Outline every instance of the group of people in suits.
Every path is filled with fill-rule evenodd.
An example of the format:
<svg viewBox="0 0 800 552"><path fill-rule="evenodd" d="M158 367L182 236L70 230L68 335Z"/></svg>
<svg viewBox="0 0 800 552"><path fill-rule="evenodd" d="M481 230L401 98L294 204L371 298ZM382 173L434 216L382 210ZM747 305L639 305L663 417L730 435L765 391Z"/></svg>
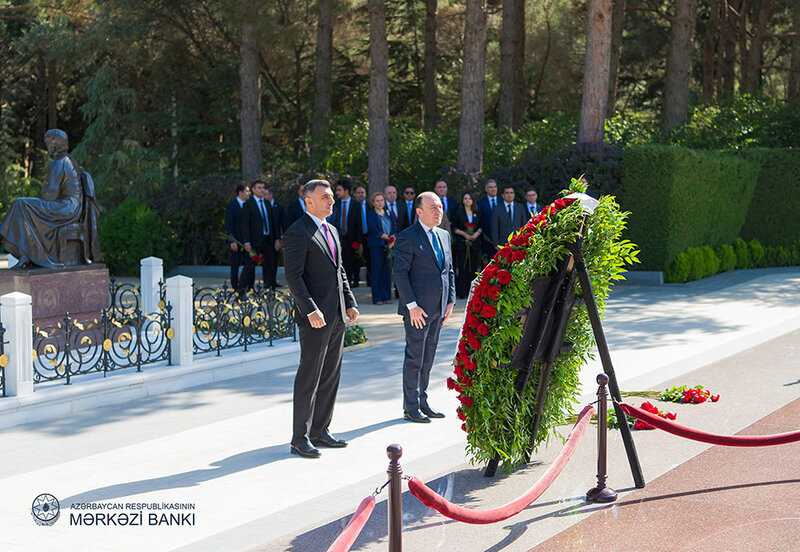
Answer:
<svg viewBox="0 0 800 552"><path fill-rule="evenodd" d="M227 204L225 215L226 233L230 240L230 277L232 288L240 294L254 288L255 280L255 266L261 263L264 286L273 289L277 287L277 271L283 224L283 207L275 201L265 182L257 180L250 185L238 184L235 189L236 197ZM238 270L242 265L241 276Z"/></svg>
<svg viewBox="0 0 800 552"><path fill-rule="evenodd" d="M373 195L371 203L376 207L369 212L361 211L359 201L350 198L348 187L337 182L336 195L340 201L340 209L335 209L334 191L326 180L311 180L299 190L305 213L283 233L285 273L288 286L295 300L301 355L294 385L291 454L306 458L320 458L320 448L343 448L348 442L331 434L330 427L341 371L343 343L346 323L356 322L359 312L345 264L345 250L354 248L355 241L348 247L350 236L339 232L336 221L349 232L359 232L356 226L347 227L353 212L370 218L367 226L374 226L384 234L393 228L375 217L394 218L400 211L389 213L385 195ZM414 200L413 224L396 234L393 273L400 299L398 313L403 316L406 333L406 346L402 370L404 419L417 423L429 423L431 419L446 417L428 403L427 389L440 329L451 315L455 302L455 285L450 234L439 227L443 216L442 202L434 193L424 192Z"/></svg>

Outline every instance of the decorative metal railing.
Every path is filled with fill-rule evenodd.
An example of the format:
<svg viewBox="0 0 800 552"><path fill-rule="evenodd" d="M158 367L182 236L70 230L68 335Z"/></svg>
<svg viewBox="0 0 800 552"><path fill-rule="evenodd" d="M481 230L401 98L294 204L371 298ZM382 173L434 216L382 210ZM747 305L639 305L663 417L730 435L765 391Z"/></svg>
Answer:
<svg viewBox="0 0 800 552"><path fill-rule="evenodd" d="M105 376L107 372L134 367L140 372L143 365L170 360L171 340L174 334L171 324L171 305L159 304L160 310L155 313L145 314L141 312L138 287L131 284L117 284L112 280L110 306L96 318L88 320L75 320L67 313L62 321L48 327L35 327L33 335L33 351L34 383L63 379L69 384L72 377L77 375L102 372Z"/></svg>
<svg viewBox="0 0 800 552"><path fill-rule="evenodd" d="M193 321L194 325L193 350L196 354L216 351L218 357L223 349L243 347L246 352L249 345L268 342L271 347L276 339L288 338L297 339L294 317L294 301L290 294L278 291L257 288L243 296L239 296L225 284L222 288L195 288Z"/></svg>

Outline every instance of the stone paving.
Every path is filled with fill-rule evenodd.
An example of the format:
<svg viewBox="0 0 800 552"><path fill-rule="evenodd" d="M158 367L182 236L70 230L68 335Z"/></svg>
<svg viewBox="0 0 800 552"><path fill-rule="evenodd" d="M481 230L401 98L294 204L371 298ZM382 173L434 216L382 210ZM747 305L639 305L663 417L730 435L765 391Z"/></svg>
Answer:
<svg viewBox="0 0 800 552"><path fill-rule="evenodd" d="M288 455L292 384L297 358L270 365L265 372L73 413L0 430L1 550L193 551L324 550L339 532L361 499L385 481L386 446L394 441L404 446L403 470L422 479L450 499L472 507L494 507L518 496L544 471L560 449L558 441L537 452L535 463L512 474L486 480L479 468L465 463L464 438L454 414L456 397L444 387L460 321L453 321L444 329L432 378L431 403L449 416L424 426L402 422L400 375L403 348L402 327L394 305L373 306L363 285L357 292L370 342L347 350L332 431L351 442L347 449L325 450L321 460L306 460ZM668 384L702 384L723 395L721 403L677 407L682 424L722 433L736 433L798 398L797 350L800 343L800 268L730 272L684 286L619 286L610 299L604 326L622 390L662 389ZM594 484L594 432L590 430L567 469L538 502L514 518L492 526L466 526L447 521L406 494L404 498L405 550L527 550L575 526L588 536L599 507L583 502L583 493ZM710 447L657 432L634 433L646 479L658 490L659 477L702 455ZM144 526L76 526L69 517L89 511L69 508L82 505L142 506ZM610 433L609 484L621 492L620 504L635 496L617 432ZM385 492L354 550L386 550ZM30 504L40 492L53 494L61 503L61 519L48 528L34 524ZM192 523L149 525L149 514L193 513ZM591 362L582 372L585 402L591 399L600 361ZM194 510L147 509L153 504L191 504ZM797 481L770 487L786 487L797 495ZM645 546L643 550L676 549ZM658 507L647 514L658 518Z"/></svg>

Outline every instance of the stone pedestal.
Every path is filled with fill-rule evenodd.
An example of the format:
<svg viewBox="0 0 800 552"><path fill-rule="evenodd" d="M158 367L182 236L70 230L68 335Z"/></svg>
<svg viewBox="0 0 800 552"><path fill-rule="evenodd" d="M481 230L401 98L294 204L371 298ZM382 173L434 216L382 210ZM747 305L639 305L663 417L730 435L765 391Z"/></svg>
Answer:
<svg viewBox="0 0 800 552"><path fill-rule="evenodd" d="M0 295L17 292L32 296L32 314L34 326L44 327L61 321L67 312L75 319L82 320L98 318L102 310L109 306L109 270L102 264L92 264L52 269L36 268L17 270L0 270Z"/></svg>

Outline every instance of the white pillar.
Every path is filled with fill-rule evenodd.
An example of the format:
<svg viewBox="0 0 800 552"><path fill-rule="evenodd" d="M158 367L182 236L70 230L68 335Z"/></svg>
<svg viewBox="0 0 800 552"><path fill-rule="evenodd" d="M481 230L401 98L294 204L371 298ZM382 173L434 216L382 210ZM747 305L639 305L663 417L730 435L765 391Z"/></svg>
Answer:
<svg viewBox="0 0 800 552"><path fill-rule="evenodd" d="M8 358L8 363L5 368L5 384L6 394L10 396L24 395L33 393L33 361L32 352L33 348L32 327L32 296L18 292L13 292L0 297L0 318L6 330L5 335L6 342L5 353Z"/></svg>
<svg viewBox="0 0 800 552"><path fill-rule="evenodd" d="M163 260L153 256L141 259L140 264L140 274L141 309L143 314L152 314L158 312L159 292L159 283L163 278Z"/></svg>
<svg viewBox="0 0 800 552"><path fill-rule="evenodd" d="M174 331L171 346L171 360L174 365L185 366L191 365L193 360L193 298L192 279L185 276L174 276L166 280L166 300L172 307L172 323L171 327Z"/></svg>

